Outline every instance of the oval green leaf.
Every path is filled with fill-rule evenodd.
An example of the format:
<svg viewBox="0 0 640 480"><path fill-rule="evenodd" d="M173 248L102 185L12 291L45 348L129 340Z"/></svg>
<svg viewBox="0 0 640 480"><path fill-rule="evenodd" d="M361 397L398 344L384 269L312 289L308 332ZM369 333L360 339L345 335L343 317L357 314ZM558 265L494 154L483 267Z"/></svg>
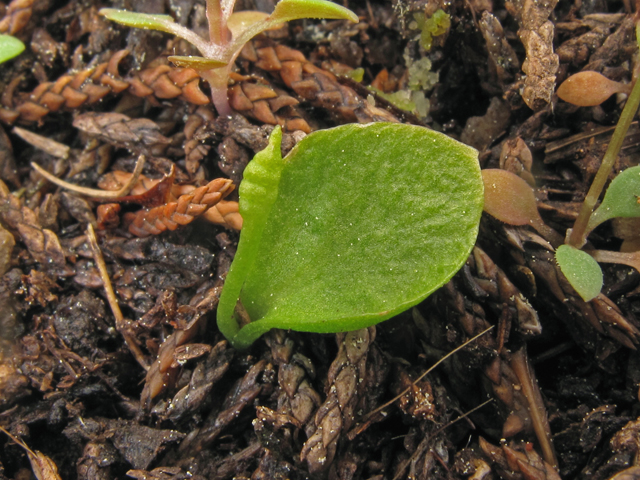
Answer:
<svg viewBox="0 0 640 480"><path fill-rule="evenodd" d="M484 210L493 217L505 223L512 225L532 225L540 218L537 208L537 204L534 192L530 185L520 177L508 171L500 169L483 169L482 173L485 192Z"/></svg>
<svg viewBox="0 0 640 480"><path fill-rule="evenodd" d="M268 19L272 21L282 22L306 18L333 19L344 19L352 22L357 23L359 20L356 14L348 9L330 1L324 0L281 0L276 6L273 12Z"/></svg>
<svg viewBox="0 0 640 480"><path fill-rule="evenodd" d="M147 29L162 31L168 33L175 33L174 26L175 22L171 16L160 14L149 14L132 12L124 10L108 8L103 8L98 12L108 19L115 22L126 26Z"/></svg>
<svg viewBox="0 0 640 480"><path fill-rule="evenodd" d="M240 189L241 212L245 221L238 248L238 254L227 277L218 309L218 323L221 330L237 348L245 348L263 333L274 327L313 332L335 332L353 330L381 322L415 305L449 280L465 262L476 240L483 201L483 184L475 150L439 133L409 125L377 123L366 125L347 125L310 134L301 141L283 161L279 154L279 142L270 144L272 157L259 154L249 165ZM252 322L240 328L232 314L239 297Z"/></svg>
<svg viewBox="0 0 640 480"><path fill-rule="evenodd" d="M591 231L600 224L609 219L619 217L640 217L640 166L635 166L625 170L615 177L608 188L601 204L593 213L589 221L587 231Z"/></svg>
<svg viewBox="0 0 640 480"><path fill-rule="evenodd" d="M18 39L10 35L6 35L2 34L0 37L0 63L7 61L15 57L24 51L25 45Z"/></svg>
<svg viewBox="0 0 640 480"><path fill-rule="evenodd" d="M589 301L596 297L601 291L603 284L603 273L598 263L589 254L568 245L561 245L556 252L556 260L562 272L572 286L585 302Z"/></svg>

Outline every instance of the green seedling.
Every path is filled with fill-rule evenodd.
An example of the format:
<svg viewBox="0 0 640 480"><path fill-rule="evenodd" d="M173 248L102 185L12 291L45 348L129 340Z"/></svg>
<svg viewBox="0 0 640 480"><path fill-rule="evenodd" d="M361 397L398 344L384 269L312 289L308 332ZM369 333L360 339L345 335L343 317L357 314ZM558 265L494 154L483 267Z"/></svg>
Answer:
<svg viewBox="0 0 640 480"><path fill-rule="evenodd" d="M0 63L3 63L15 57L21 53L25 50L25 45L18 39L10 35L0 34Z"/></svg>
<svg viewBox="0 0 640 480"><path fill-rule="evenodd" d="M209 25L209 38L205 39L183 26L177 23L168 15L145 14L107 8L99 10L106 18L121 24L132 27L162 31L184 39L193 45L203 56L170 56L169 60L178 66L194 68L210 84L213 103L220 115L229 115L232 111L227 98L227 86L230 72L234 62L246 43L258 34L267 30L280 27L283 23L292 20L306 18L343 19L357 23L358 17L351 11L328 0L281 0L276 6L272 14L254 11L233 12L235 0L206 0L206 13Z"/></svg>
<svg viewBox="0 0 640 480"><path fill-rule="evenodd" d="M499 199L491 198L491 189L487 188L488 195L484 209L500 220L513 225L524 225L528 223L535 228L556 248L556 260L562 272L579 295L587 302L599 295L603 282L603 273L597 262L626 264L640 271L640 252L616 252L588 249L582 250L587 243L587 236L596 227L606 221L615 218L640 217L640 166L629 168L621 173L611 182L599 207L594 210L618 155L627 132L640 104L640 82L636 81L623 110L599 169L590 187L573 228L569 230L562 247L551 229L544 224L538 215L532 190L517 201L513 195L494 195ZM557 92L562 98L577 105L590 106L600 103L616 92L629 93L629 86L617 84L594 72L580 72L570 84L564 83ZM523 191L525 182L517 183L512 178L498 188L507 192L514 190ZM636 36L640 46L640 26L636 25ZM491 175L490 171L483 171L483 176Z"/></svg>
<svg viewBox="0 0 640 480"><path fill-rule="evenodd" d="M244 222L236 255L226 279L218 307L217 318L220 330L236 348L245 348L272 327L323 333L354 330L379 323L415 305L449 280L463 265L475 243L483 202L483 186L476 151L444 135L420 127L398 124L376 123L367 125L347 125L315 132L306 137L283 159L280 153L281 130L276 127L266 149L258 153L246 169L239 188L241 212Z"/></svg>

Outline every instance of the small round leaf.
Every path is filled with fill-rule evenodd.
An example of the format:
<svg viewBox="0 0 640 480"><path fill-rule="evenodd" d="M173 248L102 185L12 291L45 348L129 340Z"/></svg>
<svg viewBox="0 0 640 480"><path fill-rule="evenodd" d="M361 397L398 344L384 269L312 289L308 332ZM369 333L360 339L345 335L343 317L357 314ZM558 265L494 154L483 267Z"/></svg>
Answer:
<svg viewBox="0 0 640 480"><path fill-rule="evenodd" d="M534 192L530 185L520 177L508 171L500 169L483 169L482 174L485 192L484 210L493 217L505 223L512 225L531 225L540 219Z"/></svg>
<svg viewBox="0 0 640 480"><path fill-rule="evenodd" d="M603 284L603 273L598 263L589 254L568 245L561 245L556 252L556 260L562 272L569 282L584 301L589 301L596 297L601 291Z"/></svg>
<svg viewBox="0 0 640 480"><path fill-rule="evenodd" d="M25 45L18 39L10 35L6 35L2 34L4 35L0 35L0 64L15 57L24 51Z"/></svg>

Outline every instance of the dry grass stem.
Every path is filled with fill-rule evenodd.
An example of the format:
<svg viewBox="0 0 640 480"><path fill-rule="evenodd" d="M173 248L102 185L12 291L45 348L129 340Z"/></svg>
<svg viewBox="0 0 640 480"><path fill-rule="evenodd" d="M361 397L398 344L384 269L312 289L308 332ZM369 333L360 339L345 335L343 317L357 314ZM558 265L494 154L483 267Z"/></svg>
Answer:
<svg viewBox="0 0 640 480"><path fill-rule="evenodd" d="M54 157L62 159L66 159L69 157L70 147L48 138L18 127L14 127L12 132L34 147L43 151Z"/></svg>
<svg viewBox="0 0 640 480"><path fill-rule="evenodd" d="M534 430L538 439L543 454L544 460L552 466L557 468L558 462L551 441L551 434L546 411L539 388L531 370L525 349L522 348L512 354L511 366L519 380L523 393L529 404L529 409Z"/></svg>
<svg viewBox="0 0 640 480"><path fill-rule="evenodd" d="M406 394L422 380L425 376L431 372L448 358L488 332L495 327L491 326L462 344L448 353L444 356L428 369L424 372L408 387L395 397L384 404L378 407L363 417L363 421L366 421L372 418L376 414L392 404Z"/></svg>
<svg viewBox="0 0 640 480"><path fill-rule="evenodd" d="M134 171L127 184L118 190L112 191L106 191L98 189L94 189L83 187L67 182L56 177L45 170L34 162L31 162L32 167L41 175L51 182L62 188L99 200L112 200L127 195L136 184L144 166L146 159L144 155L140 155L136 163Z"/></svg>
<svg viewBox="0 0 640 480"><path fill-rule="evenodd" d="M139 364L147 371L150 369L143 353L135 341L125 330L125 322L112 286L102 254L92 225L88 224L86 233L92 250L95 262L100 274L105 290L109 304L115 318L116 325L116 329L121 333L131 352Z"/></svg>

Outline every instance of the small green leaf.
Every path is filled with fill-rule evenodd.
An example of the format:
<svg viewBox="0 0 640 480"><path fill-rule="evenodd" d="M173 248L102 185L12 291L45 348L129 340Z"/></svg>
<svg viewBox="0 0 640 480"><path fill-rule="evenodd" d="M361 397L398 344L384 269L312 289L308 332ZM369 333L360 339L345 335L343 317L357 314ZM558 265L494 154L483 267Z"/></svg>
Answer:
<svg viewBox="0 0 640 480"><path fill-rule="evenodd" d="M15 57L24 51L25 45L18 39L10 35L6 35L2 34L4 35L0 35L0 64Z"/></svg>
<svg viewBox="0 0 640 480"><path fill-rule="evenodd" d="M476 151L442 134L418 127L399 124L376 123L367 125L348 125L315 132L304 138L283 161L280 156L279 142L272 139L267 151L260 152L247 168L240 190L240 205L244 223L237 254L226 280L218 308L219 328L237 348L245 348L272 327L314 332L333 332L353 330L381 322L415 305L449 280L465 262L476 240L483 201L483 187ZM239 297L252 322L240 329L232 314Z"/></svg>
<svg viewBox="0 0 640 480"><path fill-rule="evenodd" d="M343 19L351 21L355 23L359 21L355 13L348 9L330 1L324 0L281 0L276 6L273 13L269 16L269 20L282 22L306 18L337 19Z"/></svg>
<svg viewBox="0 0 640 480"><path fill-rule="evenodd" d="M603 284L603 274L599 264L589 254L568 245L561 245L556 252L556 260L562 272L572 286L585 302L589 301L596 297L601 291Z"/></svg>
<svg viewBox="0 0 640 480"><path fill-rule="evenodd" d="M482 173L485 191L485 197L484 210L493 217L505 223L512 225L533 225L540 217L534 192L532 188L525 180L511 172L500 169L483 169Z"/></svg>
<svg viewBox="0 0 640 480"><path fill-rule="evenodd" d="M161 31L169 33L175 33L172 27L175 23L172 17L168 15L139 13L116 9L104 8L98 12L108 19L115 22L126 26Z"/></svg>
<svg viewBox="0 0 640 480"><path fill-rule="evenodd" d="M619 217L640 217L640 203L638 203L640 198L640 165L626 169L614 178L607 190L601 204L592 215L589 221L587 229L588 233L600 224L609 219Z"/></svg>
<svg viewBox="0 0 640 480"><path fill-rule="evenodd" d="M198 56L169 56L167 59L178 67L185 68L192 68L196 70L209 70L222 67L228 64L225 62L213 59L209 59Z"/></svg>

